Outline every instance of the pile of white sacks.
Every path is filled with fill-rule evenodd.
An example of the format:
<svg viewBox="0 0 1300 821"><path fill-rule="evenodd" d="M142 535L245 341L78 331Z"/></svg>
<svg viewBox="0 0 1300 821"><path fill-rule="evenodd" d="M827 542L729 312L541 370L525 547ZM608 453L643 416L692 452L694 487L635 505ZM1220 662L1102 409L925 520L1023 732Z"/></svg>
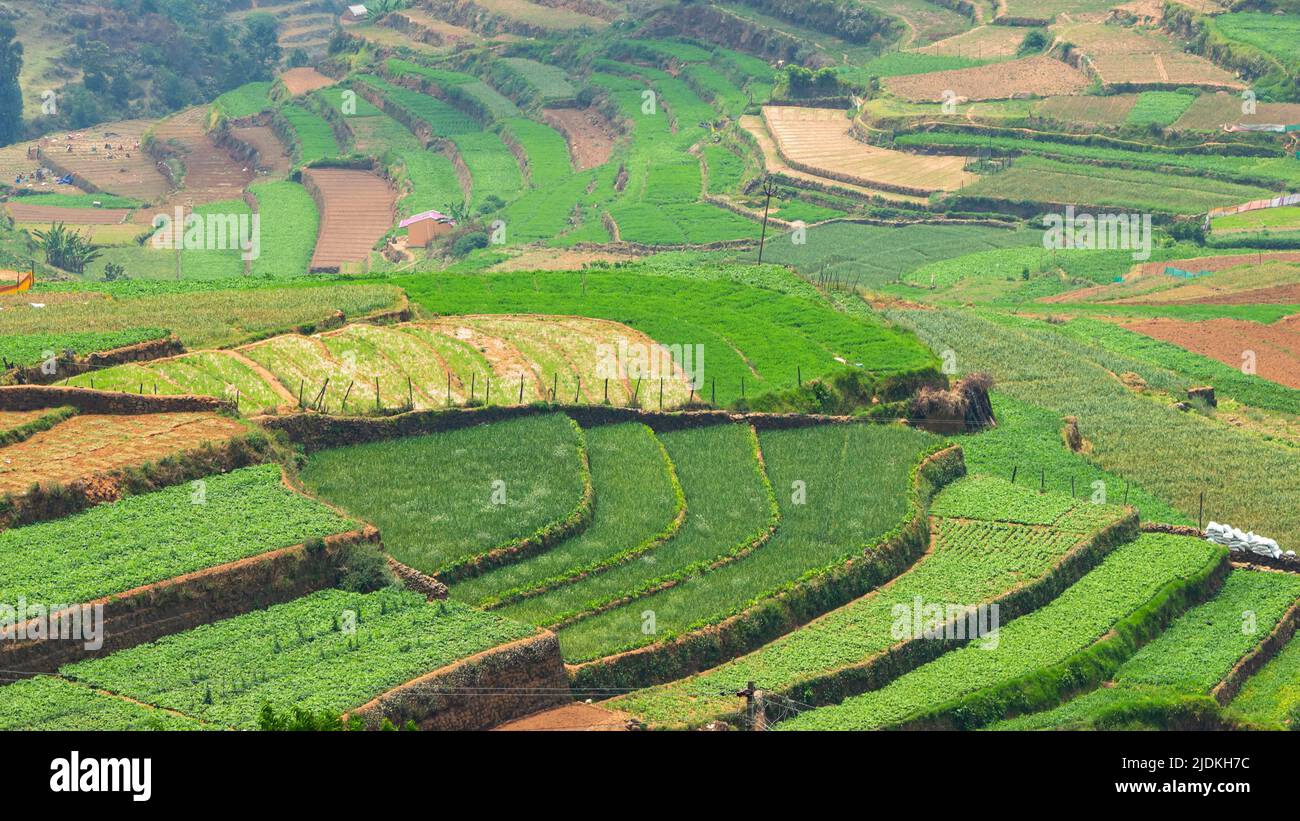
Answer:
<svg viewBox="0 0 1300 821"><path fill-rule="evenodd" d="M1228 547L1231 551L1249 552L1274 558L1295 557L1295 551L1282 551L1275 540L1260 536L1252 532L1245 533L1231 526L1210 521L1206 529L1207 540Z"/></svg>

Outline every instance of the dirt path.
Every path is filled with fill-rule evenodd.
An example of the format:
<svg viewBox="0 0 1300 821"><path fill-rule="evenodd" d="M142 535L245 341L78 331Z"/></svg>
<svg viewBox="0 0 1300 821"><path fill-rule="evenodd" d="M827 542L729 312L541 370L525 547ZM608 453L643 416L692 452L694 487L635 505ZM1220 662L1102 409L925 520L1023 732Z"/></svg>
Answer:
<svg viewBox="0 0 1300 821"><path fill-rule="evenodd" d="M290 406L296 406L297 399L268 369L234 349L222 349L217 352L236 361L253 372Z"/></svg>

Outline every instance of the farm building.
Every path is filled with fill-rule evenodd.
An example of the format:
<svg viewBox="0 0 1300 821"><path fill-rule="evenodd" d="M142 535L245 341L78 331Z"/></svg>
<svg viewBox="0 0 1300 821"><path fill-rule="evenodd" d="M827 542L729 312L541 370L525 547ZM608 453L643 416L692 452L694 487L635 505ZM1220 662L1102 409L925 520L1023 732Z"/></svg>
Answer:
<svg viewBox="0 0 1300 821"><path fill-rule="evenodd" d="M363 4L349 5L343 16L344 22L357 22L365 20L368 16L368 8Z"/></svg>
<svg viewBox="0 0 1300 821"><path fill-rule="evenodd" d="M430 210L410 217L400 222L399 227L408 229L408 247L426 247L436 237L444 235L453 230L456 224L453 219L435 210Z"/></svg>

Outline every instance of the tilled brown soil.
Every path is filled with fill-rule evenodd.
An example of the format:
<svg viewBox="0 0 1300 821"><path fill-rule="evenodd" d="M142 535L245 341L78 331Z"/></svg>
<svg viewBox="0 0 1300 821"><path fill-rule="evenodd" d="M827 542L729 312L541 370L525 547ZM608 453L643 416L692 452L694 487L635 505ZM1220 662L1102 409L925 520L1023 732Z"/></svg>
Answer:
<svg viewBox="0 0 1300 821"><path fill-rule="evenodd" d="M1300 390L1300 316L1284 318L1270 325L1234 319L1216 319L1198 322L1161 318L1122 323L1125 328L1177 345L1194 352L1217 360L1231 367L1242 368L1252 353L1257 376Z"/></svg>

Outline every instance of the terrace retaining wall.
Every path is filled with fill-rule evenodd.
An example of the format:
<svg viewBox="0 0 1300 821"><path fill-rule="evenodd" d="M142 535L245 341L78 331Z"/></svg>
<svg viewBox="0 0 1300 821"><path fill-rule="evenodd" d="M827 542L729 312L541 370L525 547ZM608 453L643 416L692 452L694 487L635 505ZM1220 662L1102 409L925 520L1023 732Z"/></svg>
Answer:
<svg viewBox="0 0 1300 821"><path fill-rule="evenodd" d="M68 406L89 414L130 415L157 413L235 411L235 404L213 397L186 395L156 395L115 392L76 387L47 385L0 386L0 410L30 410Z"/></svg>
<svg viewBox="0 0 1300 821"><path fill-rule="evenodd" d="M1286 612L1270 634L1236 664L1229 673L1211 692L1212 697L1222 706L1227 706L1238 693L1245 682L1276 656L1278 652L1290 642L1300 625L1300 602L1297 602Z"/></svg>
<svg viewBox="0 0 1300 821"><path fill-rule="evenodd" d="M336 584L341 574L341 561L350 546L363 543L381 544L378 530L368 526L362 530L333 535L316 542L295 545L129 590L86 603L103 606L103 645L91 651L79 639L0 639L0 661L11 676L22 677L55 672L60 666L88 658L101 656L218 620L289 601Z"/></svg>
<svg viewBox="0 0 1300 821"><path fill-rule="evenodd" d="M601 405L537 404L409 411L388 416L341 416L304 412L280 416L258 416L253 420L269 430L283 432L293 443L302 445L307 452L361 443L461 429L477 425L542 414L564 413L585 427L624 422L642 422L659 433L725 423L747 423L758 429L783 429L830 424L862 424L868 421L857 417L809 414L740 413L712 409L666 412Z"/></svg>
<svg viewBox="0 0 1300 821"><path fill-rule="evenodd" d="M68 359L59 359L57 371L52 374L44 373L41 366L12 368L7 376L18 384L47 384L82 373L125 363L151 360L185 353L185 347L174 335Z"/></svg>
<svg viewBox="0 0 1300 821"><path fill-rule="evenodd" d="M350 712L349 717L360 717L368 729L378 729L386 718L399 727L413 720L421 730L445 730L462 731L485 730L514 719L572 701L557 638L548 631L540 631L537 635L488 650L427 674L391 690Z"/></svg>

